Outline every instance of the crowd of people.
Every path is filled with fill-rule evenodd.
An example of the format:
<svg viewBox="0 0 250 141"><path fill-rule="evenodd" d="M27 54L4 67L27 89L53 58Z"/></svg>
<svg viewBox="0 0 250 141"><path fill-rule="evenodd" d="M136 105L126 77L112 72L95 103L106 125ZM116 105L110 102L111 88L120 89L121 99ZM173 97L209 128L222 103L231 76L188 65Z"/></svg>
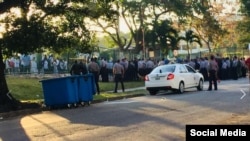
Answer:
<svg viewBox="0 0 250 141"><path fill-rule="evenodd" d="M53 56L44 55L41 60L37 61L34 56L25 54L20 57L13 57L9 59L5 60L6 70L6 74L40 74L53 73L57 78L59 73L68 73L68 72L72 75L79 75L89 73L94 73L97 90L100 94L98 81L107 82L115 82L115 87L114 92L117 92L117 86L120 81L123 89L121 90L125 91L123 81L135 81L144 79L144 76L151 72L156 66L167 64L171 62L171 61L165 58L158 60L152 58L144 59L137 59L137 58L130 60L124 57L124 58L114 61L107 61L107 59L103 57L99 58L92 58L89 60L76 60L68 71L68 64L66 60L54 58ZM174 63L185 63L190 65L196 70L203 74L205 81L209 81L209 84L214 84L214 89L217 90L217 80L226 80L231 79L236 80L241 77L246 77L250 63L250 58L246 59L242 57L235 56L231 58L227 57L223 57L212 55L208 57L197 57L194 59L186 60L177 58ZM212 86L209 85L208 91L212 89ZM122 71L120 67L120 66L122 66Z"/></svg>
<svg viewBox="0 0 250 141"><path fill-rule="evenodd" d="M44 55L41 60L37 60L35 56L25 54L19 57L13 57L5 60L6 74L43 74L50 73L59 74L63 72L68 73L68 64L66 60L55 58L51 56ZM124 68L124 81L134 81L138 80L147 74L151 72L151 70L160 65L169 64L170 60L163 58L159 60L156 60L152 58L144 59L137 59L137 58L130 60L124 57L124 58L120 59L120 63ZM216 61L218 64L218 71L217 73L218 79L223 80L233 79L236 80L240 77L245 77L247 72L247 67L246 60L243 56L242 58L235 56L231 58L227 57L214 56ZM107 61L107 59L103 57L99 58L95 58L95 62L99 65L100 69L99 77L102 82L108 82L114 80L113 75L113 67L117 60L113 61ZM203 57L199 58L197 58L188 60L180 59L175 60L176 63L186 63L202 73L206 81L208 80L208 74L207 70L209 63L210 57ZM86 64L87 62L78 61L77 63L82 63Z"/></svg>
<svg viewBox="0 0 250 141"><path fill-rule="evenodd" d="M153 58L144 59L140 59L134 58L136 59L129 60L126 58L121 58L119 64L123 65L124 71L124 76L123 80L126 81L134 81L138 80L143 79L144 76L152 71L156 66L167 64L173 61L163 58L159 60L151 59ZM232 79L236 80L241 77L246 77L248 68L246 62L246 60L243 56L242 58L235 56L231 58L227 57L222 57L214 55L212 55L214 58L218 66L218 69L216 75L217 75L217 79L221 80L225 80ZM174 60L174 64L175 63L184 63L188 64L194 68L196 70L200 70L198 71L204 75L205 81L209 81L208 76L209 61L213 58L209 58L212 56L207 56L209 57L204 57L187 60L182 59L178 59ZM113 67L116 62L117 61L107 61L107 59L103 57L99 59L95 58L96 62L100 68L99 80L103 82L107 82L112 81L114 80L113 76Z"/></svg>
<svg viewBox="0 0 250 141"><path fill-rule="evenodd" d="M212 55L214 58L218 66L217 73L217 79L220 80L227 80L231 79L236 80L241 77L246 77L248 69L248 65L246 64L246 60L243 56L242 58L235 56L231 58L227 57L221 57ZM211 55L210 58L208 57L194 59L188 62L188 64L197 70L199 70L203 75L206 81L207 79L208 81L208 76L209 60L212 60Z"/></svg>
<svg viewBox="0 0 250 141"><path fill-rule="evenodd" d="M5 65L5 74L10 75L29 74L36 75L40 74L44 74L48 73L53 74L56 76L61 73L65 73L68 69L68 65L66 60L55 58L54 59L53 55L48 55L50 56L45 55L40 59L42 60L37 60L36 56L34 55L24 54L24 55L12 57L7 59L4 61Z"/></svg>

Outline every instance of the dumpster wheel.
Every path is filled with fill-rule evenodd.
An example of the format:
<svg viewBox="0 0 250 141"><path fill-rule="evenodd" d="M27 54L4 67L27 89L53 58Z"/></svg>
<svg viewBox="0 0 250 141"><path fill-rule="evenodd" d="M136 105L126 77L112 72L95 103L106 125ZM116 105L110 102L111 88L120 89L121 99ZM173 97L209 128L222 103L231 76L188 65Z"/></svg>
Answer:
<svg viewBox="0 0 250 141"><path fill-rule="evenodd" d="M77 105L79 104L75 103L72 105L76 108L79 106Z"/></svg>
<svg viewBox="0 0 250 141"><path fill-rule="evenodd" d="M82 107L86 106L86 103L85 102L81 102L81 106L84 106Z"/></svg>
<svg viewBox="0 0 250 141"><path fill-rule="evenodd" d="M88 100L87 105L90 106L90 101L89 102Z"/></svg>
<svg viewBox="0 0 250 141"><path fill-rule="evenodd" d="M77 103L72 103L74 104L67 104L67 107L70 108L74 108L78 107Z"/></svg>
<svg viewBox="0 0 250 141"><path fill-rule="evenodd" d="M87 106L85 105L90 106L90 102L89 101L87 102L81 102L82 107L83 106Z"/></svg>
<svg viewBox="0 0 250 141"><path fill-rule="evenodd" d="M73 107L72 104L67 104L68 109L69 108L72 108Z"/></svg>

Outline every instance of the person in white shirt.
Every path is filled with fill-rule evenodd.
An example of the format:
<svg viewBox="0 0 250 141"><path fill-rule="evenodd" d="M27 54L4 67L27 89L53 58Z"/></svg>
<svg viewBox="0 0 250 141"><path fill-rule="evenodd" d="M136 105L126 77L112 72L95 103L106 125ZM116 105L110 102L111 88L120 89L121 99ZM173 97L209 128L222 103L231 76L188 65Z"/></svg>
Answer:
<svg viewBox="0 0 250 141"><path fill-rule="evenodd" d="M161 58L163 59L159 61L158 66L164 65L165 63L164 58Z"/></svg>
<svg viewBox="0 0 250 141"><path fill-rule="evenodd" d="M110 60L107 64L108 73L109 79L110 80L114 79L113 78L112 75L113 77L113 70L112 72L113 66L114 65L112 60Z"/></svg>
<svg viewBox="0 0 250 141"><path fill-rule="evenodd" d="M154 62L150 59L152 58L149 58L146 63L146 74L148 74L152 71L155 66Z"/></svg>
<svg viewBox="0 0 250 141"><path fill-rule="evenodd" d="M58 64L56 59L54 59L53 64L53 72L56 78L57 77L59 76L58 73Z"/></svg>
<svg viewBox="0 0 250 141"><path fill-rule="evenodd" d="M19 74L20 72L20 62L21 62L18 56L14 58L14 72L15 74Z"/></svg>
<svg viewBox="0 0 250 141"><path fill-rule="evenodd" d="M36 75L38 73L37 64L35 57L33 57L30 64L31 68L30 66L30 72L31 74L35 74Z"/></svg>
<svg viewBox="0 0 250 141"><path fill-rule="evenodd" d="M9 59L6 59L5 64L6 74L10 74L11 72L10 68L11 69L9 62Z"/></svg>
<svg viewBox="0 0 250 141"><path fill-rule="evenodd" d="M29 73L31 72L29 72L30 70L30 64L31 60L30 55L26 54L24 54L22 58L22 64L23 62L22 67L22 73L26 74Z"/></svg>

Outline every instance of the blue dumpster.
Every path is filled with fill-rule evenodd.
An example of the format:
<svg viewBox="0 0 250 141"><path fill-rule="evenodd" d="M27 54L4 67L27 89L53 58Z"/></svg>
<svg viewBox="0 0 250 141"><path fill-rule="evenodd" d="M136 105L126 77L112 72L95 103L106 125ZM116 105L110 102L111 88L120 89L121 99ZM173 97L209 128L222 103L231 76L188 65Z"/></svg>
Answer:
<svg viewBox="0 0 250 141"><path fill-rule="evenodd" d="M84 105L87 103L88 104L93 100L93 96L96 92L95 85L94 77L92 73L88 73L90 74L82 75L81 75L77 78L79 79L78 83L79 81L78 89L79 87L78 92L79 102Z"/></svg>
<svg viewBox="0 0 250 141"><path fill-rule="evenodd" d="M44 97L45 105L49 107L74 106L72 105L77 106L75 105L79 102L78 97L78 81L77 76L68 76L66 77L56 78L44 80L41 80L42 84L43 91Z"/></svg>

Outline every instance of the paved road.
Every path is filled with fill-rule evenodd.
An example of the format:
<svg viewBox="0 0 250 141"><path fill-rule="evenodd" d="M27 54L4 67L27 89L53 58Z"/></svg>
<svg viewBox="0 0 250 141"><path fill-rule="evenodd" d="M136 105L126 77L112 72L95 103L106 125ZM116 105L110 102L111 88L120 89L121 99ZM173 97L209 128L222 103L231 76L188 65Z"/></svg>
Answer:
<svg viewBox="0 0 250 141"><path fill-rule="evenodd" d="M133 140L140 141L179 141L185 140L185 124L250 124L250 101L249 80L245 78L237 80L223 81L219 84L218 91L205 91L198 92L194 89L189 90L183 94L174 94L164 93L154 96L145 96L119 100L115 101L110 101L94 104L88 107L81 107L74 109L66 109L62 110L46 111L40 114L35 114L3 121L0 121L0 140L6 141L27 140L73 141L77 140L96 141L129 141ZM204 87L207 88L207 82Z"/></svg>

